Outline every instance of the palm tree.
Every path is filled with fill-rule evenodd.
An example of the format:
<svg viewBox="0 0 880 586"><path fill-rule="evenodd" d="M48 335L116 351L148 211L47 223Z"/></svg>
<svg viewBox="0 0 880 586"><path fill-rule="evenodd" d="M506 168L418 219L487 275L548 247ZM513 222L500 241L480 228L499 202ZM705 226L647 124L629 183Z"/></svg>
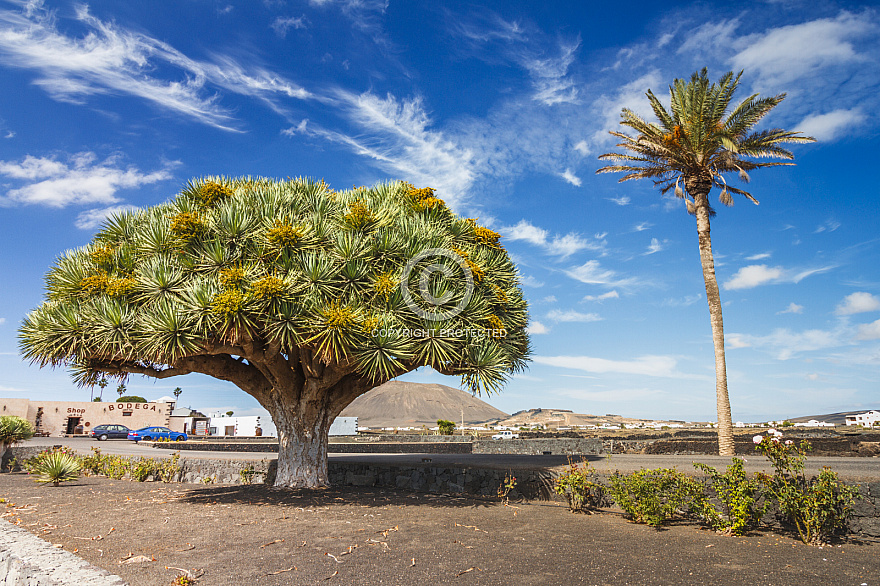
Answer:
<svg viewBox="0 0 880 586"><path fill-rule="evenodd" d="M779 129L752 131L752 127L784 99L785 94L768 97L750 96L731 109L730 105L742 74L725 73L717 83L710 83L705 69L693 74L690 80L676 79L670 89L670 113L650 90L646 94L659 123L648 123L629 109L622 109L621 124L635 130L634 136L614 131L610 133L623 141L617 145L626 152L604 154L598 158L618 162L599 169L597 173L626 172L620 181L650 178L663 194L673 189L676 196L685 200L687 211L696 217L700 255L710 314L715 356L719 449L719 455L734 455L733 430L727 384L721 300L716 279L710 236L710 218L715 215L707 197L714 186L720 189L719 200L725 205L733 205L733 194L742 195L754 203L759 203L749 192L728 184L723 174L736 172L742 182L749 182L748 171L764 167L794 165L787 162L757 162L755 158L793 159L793 154L779 145L786 143L815 142L814 138Z"/></svg>
<svg viewBox="0 0 880 586"><path fill-rule="evenodd" d="M120 398L122 398L125 394L127 390L126 386L123 382L117 387L117 392Z"/></svg>
<svg viewBox="0 0 880 586"><path fill-rule="evenodd" d="M176 400L179 400L179 396L182 394L182 390L181 387L176 387L173 391L173 393L175 397Z"/></svg>
<svg viewBox="0 0 880 586"><path fill-rule="evenodd" d="M194 181L168 203L111 217L90 244L61 255L47 277L48 299L27 317L19 332L23 356L41 366L71 366L77 384L136 374L162 379L197 372L232 382L257 399L270 413L280 436L276 486L303 488L326 486L328 431L333 420L353 399L390 379L423 366L461 377L462 385L476 393L498 391L511 374L523 369L529 349L527 308L515 266L494 232L454 213L428 188L418 188L401 181L334 192L325 183L304 179L216 178Z"/></svg>
<svg viewBox="0 0 880 586"><path fill-rule="evenodd" d="M108 384L106 377L102 377L98 383L97 382L98 386L101 388L100 397L101 402L103 399L103 391L104 389Z"/></svg>

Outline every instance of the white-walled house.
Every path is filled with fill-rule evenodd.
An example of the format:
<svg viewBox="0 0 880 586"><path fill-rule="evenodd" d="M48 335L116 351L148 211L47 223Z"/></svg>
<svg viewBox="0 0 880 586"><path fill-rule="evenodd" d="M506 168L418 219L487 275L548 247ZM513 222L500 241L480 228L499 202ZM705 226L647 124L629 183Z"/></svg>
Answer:
<svg viewBox="0 0 880 586"><path fill-rule="evenodd" d="M272 437L276 436L277 432L271 418L263 418L260 416L228 416L218 413L210 414L209 426L210 436L222 436L233 437L238 436L253 437L258 435Z"/></svg>
<svg viewBox="0 0 880 586"><path fill-rule="evenodd" d="M868 412L846 416L846 426L859 426L870 427L874 425L880 425L880 411L874 410Z"/></svg>

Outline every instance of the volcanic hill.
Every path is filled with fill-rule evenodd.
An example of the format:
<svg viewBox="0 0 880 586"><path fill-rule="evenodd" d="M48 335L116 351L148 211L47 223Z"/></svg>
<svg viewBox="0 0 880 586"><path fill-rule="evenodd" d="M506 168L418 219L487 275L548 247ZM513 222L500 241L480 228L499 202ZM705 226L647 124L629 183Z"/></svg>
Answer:
<svg viewBox="0 0 880 586"><path fill-rule="evenodd" d="M343 410L341 416L358 417L358 426L371 428L392 427L407 427L436 426L438 418L453 421L460 425L463 417L465 425L473 425L492 420L506 419L509 415L495 408L465 391L438 384L428 384L397 381L390 381L359 397Z"/></svg>

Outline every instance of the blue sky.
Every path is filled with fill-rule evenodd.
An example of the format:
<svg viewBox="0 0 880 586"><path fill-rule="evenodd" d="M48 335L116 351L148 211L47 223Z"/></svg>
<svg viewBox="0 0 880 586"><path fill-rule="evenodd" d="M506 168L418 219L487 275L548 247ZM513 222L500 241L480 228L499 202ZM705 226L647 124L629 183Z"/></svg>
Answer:
<svg viewBox="0 0 880 586"><path fill-rule="evenodd" d="M614 175L595 175L599 155L610 150L622 106L647 114L646 89L664 95L670 82L707 66L713 79L730 70L745 70L739 95L788 93L787 99L762 123L816 136L817 144L794 146L798 166L755 171L750 189L762 205L742 200L718 212L711 231L724 309L730 393L734 419L744 421L880 406L880 217L875 176L880 104L880 14L871 4L816 1L720 2L405 2L372 0L112 2L0 2L0 279L0 396L88 400L90 390L76 389L65 371L32 368L18 358L16 331L24 315L42 301L44 275L58 253L88 242L105 216L122 208L150 206L170 198L191 178L206 175L313 176L340 188L397 178L432 187L457 211L496 229L520 268L531 312L534 355L530 369L488 401L506 412L535 407L569 408L576 412L714 421L714 361L694 220L676 199L661 196L649 183L619 183ZM256 412L256 401L228 384L195 375L160 381L132 377L127 388L152 400L182 386L181 402L205 410ZM457 379L420 371L406 379L457 385Z"/></svg>

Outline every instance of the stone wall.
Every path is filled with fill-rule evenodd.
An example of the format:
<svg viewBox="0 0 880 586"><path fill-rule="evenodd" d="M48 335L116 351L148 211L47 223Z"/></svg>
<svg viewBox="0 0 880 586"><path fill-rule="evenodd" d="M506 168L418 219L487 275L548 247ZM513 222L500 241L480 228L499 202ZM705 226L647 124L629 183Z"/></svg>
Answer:
<svg viewBox="0 0 880 586"><path fill-rule="evenodd" d="M595 455L603 453L603 447L602 440L597 438L553 438L551 439L517 439L495 440L482 440L474 441L472 453L478 454L560 455Z"/></svg>

